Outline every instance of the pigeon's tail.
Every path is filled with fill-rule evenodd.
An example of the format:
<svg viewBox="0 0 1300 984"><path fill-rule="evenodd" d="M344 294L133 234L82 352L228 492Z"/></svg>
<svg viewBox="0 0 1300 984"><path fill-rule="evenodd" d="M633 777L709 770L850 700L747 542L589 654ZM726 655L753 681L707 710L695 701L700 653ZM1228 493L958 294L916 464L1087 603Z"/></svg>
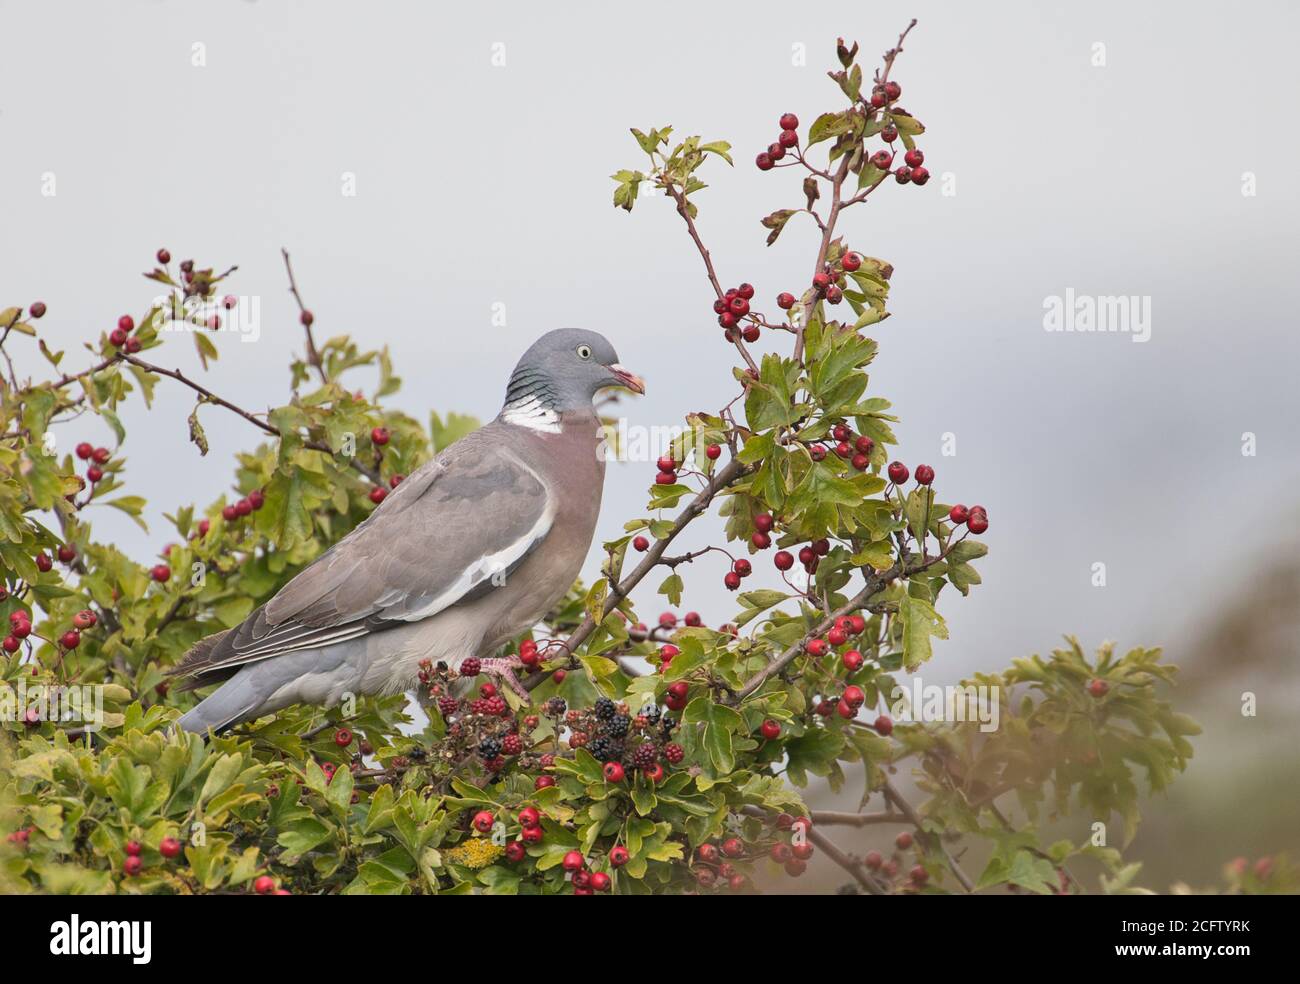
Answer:
<svg viewBox="0 0 1300 984"><path fill-rule="evenodd" d="M237 672L233 677L179 719L178 724L182 730L202 734L208 732L219 733L255 716L262 701L257 693L250 674Z"/></svg>

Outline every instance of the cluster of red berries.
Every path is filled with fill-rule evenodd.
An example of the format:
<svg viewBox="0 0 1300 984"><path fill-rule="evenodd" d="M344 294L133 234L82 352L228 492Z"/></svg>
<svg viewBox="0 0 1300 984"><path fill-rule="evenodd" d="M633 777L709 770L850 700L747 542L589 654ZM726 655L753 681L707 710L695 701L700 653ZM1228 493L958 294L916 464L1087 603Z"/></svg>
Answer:
<svg viewBox="0 0 1300 984"><path fill-rule="evenodd" d="M130 334L135 328L134 320L130 314L124 314L119 317L116 327L110 332L109 339L110 344L116 348L123 349L127 352L133 354L141 351L142 343L138 337Z"/></svg>
<svg viewBox="0 0 1300 984"><path fill-rule="evenodd" d="M756 158L756 166L763 171L771 170L777 162L783 159L788 151L798 146L799 138L797 131L799 121L796 115L792 113L784 113L779 120L780 132L776 141L768 146L766 151L759 153Z"/></svg>
<svg viewBox="0 0 1300 984"><path fill-rule="evenodd" d="M902 862L901 853L911 848L914 843L914 838L910 831L903 831L898 834L895 840L896 852L887 860L879 851L871 850L863 858L864 865L871 871L881 874L892 880L898 876ZM921 889L928 881L930 876L922 864L916 864L908 872L908 881L913 889Z"/></svg>
<svg viewBox="0 0 1300 984"><path fill-rule="evenodd" d="M233 522L248 516L253 512L261 509L265 503L265 496L263 490L255 489L246 496L231 504L224 506L222 510L222 517L227 522ZM202 520L199 525L200 534L205 536L209 527L206 520Z"/></svg>
<svg viewBox="0 0 1300 984"><path fill-rule="evenodd" d="M743 283L738 286L727 289L724 294L713 303L713 311L718 317L718 322L724 330L724 337L729 342L734 342L738 333L746 342L755 343L760 337L760 327L751 320L748 324L743 322L750 314L751 307L750 302L756 293L754 287L748 283Z"/></svg>
<svg viewBox="0 0 1300 984"><path fill-rule="evenodd" d="M371 441L376 450L376 460L378 461L382 453L381 449L388 444L391 439L391 432L386 428L379 425L371 429ZM382 503L389 493L389 489L381 485L376 485L369 490L369 499L376 505ZM393 475L389 481L389 487L395 489L404 479L405 475ZM310 317L310 312L304 312L305 316ZM303 322L309 325L310 321Z"/></svg>
<svg viewBox="0 0 1300 984"><path fill-rule="evenodd" d="M75 449L75 454L81 460L91 462L87 469L86 478L92 483L98 483L104 476L102 466L107 464L111 459L111 453L107 448L94 446L87 442L80 442Z"/></svg>
<svg viewBox="0 0 1300 984"><path fill-rule="evenodd" d="M9 653L17 651L21 645L21 641L29 636L32 631L32 625L28 613L22 609L17 609L9 614L10 631L3 641L2 645L4 650Z"/></svg>
<svg viewBox="0 0 1300 984"><path fill-rule="evenodd" d="M749 879L740 867L765 855L784 868L789 877L798 877L806 871L808 860L814 855L814 848L807 838L807 832L812 826L811 821L804 817L797 818L783 813L776 818L773 831L750 843L739 836L730 836L718 843L708 842L698 845L694 855L692 869L696 882L702 888L726 888L737 892L747 887Z"/></svg>
<svg viewBox="0 0 1300 984"><path fill-rule="evenodd" d="M659 457L656 464L658 471L655 480L656 484L662 485L675 484L678 479L677 471L679 464L671 454L666 454Z"/></svg>
<svg viewBox="0 0 1300 984"><path fill-rule="evenodd" d="M988 518L986 508L980 505L976 505L969 508L962 504L957 504L952 507L949 514L950 521L959 526L965 524L970 532L977 535L984 533L988 527Z"/></svg>
<svg viewBox="0 0 1300 984"><path fill-rule="evenodd" d="M929 172L923 167L924 155L919 149L912 149L905 154L905 164L894 171L897 182L901 184L912 183L923 186L929 179ZM901 85L894 81L874 85L868 101L873 110L892 106L901 96ZM888 150L881 150L872 155L871 162L879 170L888 171L892 165L894 155ZM898 128L891 122L880 131L881 139L891 146L899 137ZM912 115L900 107L893 107L890 111L894 117Z"/></svg>
<svg viewBox="0 0 1300 984"><path fill-rule="evenodd" d="M815 573L819 565L821 558L829 554L831 547L829 540L825 538L819 538L800 548L797 554L797 558L809 575ZM777 569L783 572L790 570L794 564L796 555L787 550L780 550L773 557L773 562Z"/></svg>
<svg viewBox="0 0 1300 984"><path fill-rule="evenodd" d="M591 895L597 892L605 892L610 890L612 883L610 876L602 871L590 871L581 852L574 850L566 852L562 860L562 866L572 881L575 895Z"/></svg>
<svg viewBox="0 0 1300 984"><path fill-rule="evenodd" d="M139 841L131 840L125 844L124 849L126 856L123 863L123 874L129 877L137 876L143 869L144 865L142 855L143 848ZM174 859L181 854L182 848L180 841L173 837L167 836L160 841L157 850L162 857L168 860Z"/></svg>

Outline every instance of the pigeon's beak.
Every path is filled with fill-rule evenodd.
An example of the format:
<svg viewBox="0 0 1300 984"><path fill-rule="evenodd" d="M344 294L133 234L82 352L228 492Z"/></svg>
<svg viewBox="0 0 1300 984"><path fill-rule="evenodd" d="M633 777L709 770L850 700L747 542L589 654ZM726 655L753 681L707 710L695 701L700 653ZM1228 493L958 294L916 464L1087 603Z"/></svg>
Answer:
<svg viewBox="0 0 1300 984"><path fill-rule="evenodd" d="M617 379L619 384L639 394L645 394L645 385L643 380L616 362L608 367L612 374Z"/></svg>

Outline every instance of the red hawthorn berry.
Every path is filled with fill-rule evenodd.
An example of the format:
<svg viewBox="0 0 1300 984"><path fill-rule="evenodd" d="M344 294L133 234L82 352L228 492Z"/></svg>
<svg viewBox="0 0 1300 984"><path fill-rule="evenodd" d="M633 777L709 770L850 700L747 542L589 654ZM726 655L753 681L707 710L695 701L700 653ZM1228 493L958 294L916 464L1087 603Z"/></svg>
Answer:
<svg viewBox="0 0 1300 984"><path fill-rule="evenodd" d="M376 505L382 503L387 496L389 490L381 486L374 486L369 493L369 499Z"/></svg>
<svg viewBox="0 0 1300 984"><path fill-rule="evenodd" d="M702 887L711 887L716 881L716 873L710 868L701 868L696 869L695 876L698 884Z"/></svg>
<svg viewBox="0 0 1300 984"><path fill-rule="evenodd" d="M649 547L649 540L644 536L636 536L632 542L634 549L639 552L645 552Z"/></svg>
<svg viewBox="0 0 1300 984"><path fill-rule="evenodd" d="M884 90L886 97L891 101L897 100L901 95L901 86L896 82L890 81L885 83Z"/></svg>
<svg viewBox="0 0 1300 984"><path fill-rule="evenodd" d="M563 668L559 669L556 669L552 675L553 680L557 685L563 682L567 676L567 672Z"/></svg>
<svg viewBox="0 0 1300 984"><path fill-rule="evenodd" d="M300 314L300 323L309 328L314 322L314 314L309 310L303 310Z"/></svg>
<svg viewBox="0 0 1300 984"><path fill-rule="evenodd" d="M728 304L727 300L723 298L718 298L713 303L713 310L715 314L721 315L727 310Z"/></svg>
<svg viewBox="0 0 1300 984"><path fill-rule="evenodd" d="M897 184L907 184L911 179L911 169L903 166L896 169L894 172Z"/></svg>
<svg viewBox="0 0 1300 984"><path fill-rule="evenodd" d="M761 729L761 733L764 738L769 740L773 740L779 737L781 733L781 727L779 723L770 719L762 721Z"/></svg>
<svg viewBox="0 0 1300 984"><path fill-rule="evenodd" d="M857 713L857 708L841 698L835 706L836 713L842 718L848 720L853 719Z"/></svg>
<svg viewBox="0 0 1300 984"><path fill-rule="evenodd" d="M769 850L769 854L772 860L780 864L784 864L790 860L793 856L790 846L781 841L773 844Z"/></svg>
<svg viewBox="0 0 1300 984"><path fill-rule="evenodd" d="M656 484L666 485L669 484L674 484L677 480L677 476L675 472L660 472L656 477Z"/></svg>
<svg viewBox="0 0 1300 984"><path fill-rule="evenodd" d="M39 571L43 573L51 570L53 565L51 558L46 553L41 553L35 556L35 564Z"/></svg>
<svg viewBox="0 0 1300 984"><path fill-rule="evenodd" d="M129 856L139 856L142 851L142 846L138 841L130 840L125 844L124 849L125 853Z"/></svg>
<svg viewBox="0 0 1300 984"><path fill-rule="evenodd" d="M275 890L275 883L273 878L267 875L257 877L254 883L254 891L260 895L267 895L272 894Z"/></svg>
<svg viewBox="0 0 1300 984"><path fill-rule="evenodd" d="M864 862L867 868L874 871L879 870L883 864L883 857L879 851L872 850L867 853L864 858Z"/></svg>
<svg viewBox="0 0 1300 984"><path fill-rule="evenodd" d="M831 285L826 291L826 298L829 303L833 305L840 303L843 297L843 291L837 286Z"/></svg>
<svg viewBox="0 0 1300 984"><path fill-rule="evenodd" d="M919 186L923 185L929 181L930 173L925 167L917 167L912 169L911 178L912 183Z"/></svg>
<svg viewBox="0 0 1300 984"><path fill-rule="evenodd" d="M111 453L107 448L99 447L93 451L93 458L96 464L105 465L111 458Z"/></svg>
<svg viewBox="0 0 1300 984"><path fill-rule="evenodd" d="M815 657L822 657L827 651L827 644L825 640L818 638L814 638L807 641L805 648L808 653Z"/></svg>
<svg viewBox="0 0 1300 984"><path fill-rule="evenodd" d="M870 98L870 103L873 108L883 108L888 102L882 87L877 87L873 92Z"/></svg>
<svg viewBox="0 0 1300 984"><path fill-rule="evenodd" d="M865 701L865 694L863 690L855 685L849 685L844 691L842 696L845 701L855 708L861 706Z"/></svg>
<svg viewBox="0 0 1300 984"><path fill-rule="evenodd" d="M782 160L786 154L786 148L779 142L775 142L769 145L768 150L769 157L774 161Z"/></svg>
<svg viewBox="0 0 1300 984"><path fill-rule="evenodd" d="M724 577L724 585L729 590L736 591L741 585L741 577L734 570L727 573Z"/></svg>
<svg viewBox="0 0 1300 984"><path fill-rule="evenodd" d="M219 315L214 313L207 318L205 323L208 328L213 331L218 331L221 326L221 319Z"/></svg>
<svg viewBox="0 0 1300 984"><path fill-rule="evenodd" d="M806 566L816 561L817 557L816 553L811 546L804 546L799 550L798 557L799 561Z"/></svg>
<svg viewBox="0 0 1300 984"><path fill-rule="evenodd" d="M491 831L495 822L495 817L492 812L485 810L481 810L476 813L472 820L472 824L475 829L481 833L487 833Z"/></svg>
<svg viewBox="0 0 1300 984"><path fill-rule="evenodd" d="M871 158L872 165L881 171L888 171L892 164L893 156L889 151L881 150L873 154Z"/></svg>
<svg viewBox="0 0 1300 984"><path fill-rule="evenodd" d="M854 442L854 446L857 451L864 455L870 455L874 447L874 441L869 437L864 435L856 438Z"/></svg>
<svg viewBox="0 0 1300 984"><path fill-rule="evenodd" d="M263 491L259 489L255 489L248 494L247 499L251 507L254 511L259 510L265 505L265 496Z"/></svg>
<svg viewBox="0 0 1300 984"><path fill-rule="evenodd" d="M860 652L856 650L848 650L843 654L842 659L845 668L850 672L855 672L863 666L864 658Z"/></svg>
<svg viewBox="0 0 1300 984"><path fill-rule="evenodd" d="M222 303L223 307L228 310L233 309L237 303L237 298L233 295L227 295L223 298Z"/></svg>
<svg viewBox="0 0 1300 984"><path fill-rule="evenodd" d="M612 881L609 875L603 872L594 872L590 877L590 886L594 891L601 892L609 891Z"/></svg>
<svg viewBox="0 0 1300 984"><path fill-rule="evenodd" d="M886 861L882 869L883 873L888 877L892 879L898 874L899 866L892 858L891 860Z"/></svg>
<svg viewBox="0 0 1300 984"><path fill-rule="evenodd" d="M969 512L967 508L964 504L956 504L951 509L949 515L950 521L956 525L962 525L966 523L969 517Z"/></svg>
<svg viewBox="0 0 1300 984"><path fill-rule="evenodd" d="M705 450L706 457L711 460L717 460L721 454L721 447L716 444L708 444Z"/></svg>
<svg viewBox="0 0 1300 984"><path fill-rule="evenodd" d="M935 476L935 472L932 466L924 464L919 464L916 469L915 476L918 483L924 486L928 486L933 483Z"/></svg>
<svg viewBox="0 0 1300 984"><path fill-rule="evenodd" d="M989 523L987 516L983 514L972 513L967 522L967 526L971 533L978 535L986 531Z"/></svg>
<svg viewBox="0 0 1300 984"><path fill-rule="evenodd" d="M125 332L120 329L114 329L109 335L109 341L111 345L117 348L121 348L125 346L130 336Z"/></svg>
<svg viewBox="0 0 1300 984"><path fill-rule="evenodd" d="M506 848L505 853L506 859L511 862L517 862L524 859L526 855L526 850L522 841L515 840L509 843Z"/></svg>
<svg viewBox="0 0 1300 984"><path fill-rule="evenodd" d="M346 747L352 743L353 739L353 734L351 730L345 727L341 727L334 732L334 742L339 747Z"/></svg>
<svg viewBox="0 0 1300 984"><path fill-rule="evenodd" d="M908 831L901 831L895 839L895 846L900 850L907 850L912 846L914 839L912 833Z"/></svg>
<svg viewBox="0 0 1300 984"><path fill-rule="evenodd" d="M735 326L736 322L736 317L728 310L720 314L718 319L720 326L728 330Z"/></svg>
<svg viewBox="0 0 1300 984"><path fill-rule="evenodd" d="M18 650L21 645L21 641L15 635L7 635L0 644L7 653L12 653Z"/></svg>
<svg viewBox="0 0 1300 984"><path fill-rule="evenodd" d="M668 628L674 628L677 623L677 619L676 615L670 612L662 612L658 618L658 623L661 627Z"/></svg>
<svg viewBox="0 0 1300 984"><path fill-rule="evenodd" d="M24 620L11 623L11 636L19 640L26 638L31 634L32 628L30 622Z"/></svg>
<svg viewBox="0 0 1300 984"><path fill-rule="evenodd" d="M241 517L250 515L253 510L251 501L246 498L240 498L234 505L237 515Z"/></svg>
<svg viewBox="0 0 1300 984"><path fill-rule="evenodd" d="M843 423L837 423L832 430L832 436L838 442L847 442L853 435L849 427Z"/></svg>
<svg viewBox="0 0 1300 984"><path fill-rule="evenodd" d="M812 542L811 547L817 556L826 556L830 550L830 544L828 538L820 538Z"/></svg>
<svg viewBox="0 0 1300 984"><path fill-rule="evenodd" d="M812 286L819 291L824 291L831 283L831 279L828 273L823 272L819 272L813 276Z"/></svg>
<svg viewBox="0 0 1300 984"><path fill-rule="evenodd" d="M240 517L236 508L233 504L223 507L222 512L223 519L228 522L232 522Z"/></svg>
<svg viewBox="0 0 1300 984"><path fill-rule="evenodd" d="M919 149L914 148L906 152L904 156L904 160L907 165L913 168L920 166L924 160L924 153Z"/></svg>
<svg viewBox="0 0 1300 984"><path fill-rule="evenodd" d="M680 654L680 649L676 646L672 644L666 644L659 648L659 654L662 662L666 664L671 662L673 658Z"/></svg>
<svg viewBox="0 0 1300 984"><path fill-rule="evenodd" d="M777 295L777 303L778 307L784 310L788 310L793 307L796 299L793 294L787 292L783 292Z"/></svg>
<svg viewBox="0 0 1300 984"><path fill-rule="evenodd" d="M843 459L851 459L853 453L852 446L846 441L841 440L836 445L835 450L837 455Z"/></svg>
<svg viewBox="0 0 1300 984"><path fill-rule="evenodd" d="M775 522L774 518L768 513L760 513L754 517L753 522L756 529L762 532L769 532L773 529Z"/></svg>
<svg viewBox="0 0 1300 984"><path fill-rule="evenodd" d="M750 561L741 557L734 562L733 569L739 576L743 578L749 576L752 572L752 565Z"/></svg>
<svg viewBox="0 0 1300 984"><path fill-rule="evenodd" d="M908 479L910 472L906 465L898 461L889 464L887 471L890 481L897 485L903 485Z"/></svg>
<svg viewBox="0 0 1300 984"><path fill-rule="evenodd" d="M624 866L630 859L629 851L623 845L615 845L609 852L609 862L611 866L616 868Z"/></svg>
<svg viewBox="0 0 1300 984"><path fill-rule="evenodd" d="M1109 690L1109 685L1105 680L1099 679L1093 679L1087 686L1089 694L1095 698L1100 698L1105 696Z"/></svg>
<svg viewBox="0 0 1300 984"><path fill-rule="evenodd" d="M917 864L909 871L909 876L914 885L921 886L927 882L929 877L928 873L923 866Z"/></svg>
<svg viewBox="0 0 1300 984"><path fill-rule="evenodd" d="M119 317L117 324L117 328L124 333L129 333L134 329L135 325L133 318L129 314L125 314Z"/></svg>
<svg viewBox="0 0 1300 984"><path fill-rule="evenodd" d="M779 125L782 130L797 130L799 123L797 116L793 113L785 113L780 118Z"/></svg>
<svg viewBox="0 0 1300 984"><path fill-rule="evenodd" d="M581 852L575 850L571 850L564 855L562 863L564 870L571 872L576 872L582 870L585 865L585 861Z"/></svg>
<svg viewBox="0 0 1300 984"><path fill-rule="evenodd" d="M797 859L793 859L785 864L784 869L789 877L799 877L806 871L807 867L806 862Z"/></svg>
<svg viewBox="0 0 1300 984"><path fill-rule="evenodd" d="M390 432L385 427L374 427L371 432L371 439L373 444L377 446L383 446L389 443L391 436Z"/></svg>
<svg viewBox="0 0 1300 984"><path fill-rule="evenodd" d="M524 828L520 835L520 839L526 844L537 844L542 842L545 836L544 829L540 826ZM552 777L543 777L547 779Z"/></svg>
<svg viewBox="0 0 1300 984"><path fill-rule="evenodd" d="M604 780L609 783L621 783L625 777L625 772L624 768L620 763L611 761L605 764L603 770Z"/></svg>
<svg viewBox="0 0 1300 984"><path fill-rule="evenodd" d="M881 132L881 137L885 142L890 143L894 142L898 136L898 130L894 125L890 124L885 127Z"/></svg>
<svg viewBox="0 0 1300 984"><path fill-rule="evenodd" d="M651 783L656 785L663 781L666 773L663 767L660 763L656 762L649 766L642 768L642 772Z"/></svg>
<svg viewBox="0 0 1300 984"><path fill-rule="evenodd" d="M844 629L838 627L834 627L827 633L827 640L832 647L837 647L844 644L847 640L847 634Z"/></svg>
<svg viewBox="0 0 1300 984"><path fill-rule="evenodd" d="M742 336L746 342L751 343L757 342L761 335L760 327L752 324L745 327L742 331Z"/></svg>
<svg viewBox="0 0 1300 984"><path fill-rule="evenodd" d="M684 617L684 621L687 626L696 627L702 625L702 620L700 614L697 612L692 611L687 613Z"/></svg>
<svg viewBox="0 0 1300 984"><path fill-rule="evenodd" d="M728 857L733 858L740 858L744 853L744 842L739 838L733 837L724 840L721 846L722 853Z"/></svg>
<svg viewBox="0 0 1300 984"><path fill-rule="evenodd" d="M851 460L851 464L854 469L860 471L864 471L868 469L870 465L870 459L865 455L860 453L854 455Z"/></svg>
<svg viewBox="0 0 1300 984"><path fill-rule="evenodd" d="M63 634L60 639L61 644L64 648L69 650L77 648L80 642L80 633L74 629L70 629Z"/></svg>
<svg viewBox="0 0 1300 984"><path fill-rule="evenodd" d="M93 454L94 450L93 446L87 442L82 442L76 445L75 453L78 458L82 460L89 460Z"/></svg>
<svg viewBox="0 0 1300 984"><path fill-rule="evenodd" d="M764 152L758 154L755 160L756 165L760 171L766 171L772 169L774 164L769 154Z"/></svg>
<svg viewBox="0 0 1300 984"><path fill-rule="evenodd" d="M539 790L550 787L555 785L556 779L552 776L547 775L537 776L534 782L535 789Z"/></svg>
<svg viewBox="0 0 1300 984"><path fill-rule="evenodd" d="M865 631L866 623L862 615L855 613L849 617L849 625L851 633L855 635L859 635Z"/></svg>
<svg viewBox="0 0 1300 984"><path fill-rule="evenodd" d="M797 146L799 141L799 136L795 129L783 129L778 138L778 145L783 148L793 148Z"/></svg>
<svg viewBox="0 0 1300 984"><path fill-rule="evenodd" d="M518 820L521 826L525 828L538 826L540 822L540 814L538 810L532 806L528 806L519 811L518 815Z"/></svg>
<svg viewBox="0 0 1300 984"><path fill-rule="evenodd" d="M724 299L728 301L739 294L739 289L733 287L726 290L724 294Z"/></svg>
<svg viewBox="0 0 1300 984"><path fill-rule="evenodd" d="M771 539L768 534L757 530L751 537L751 543L758 549L763 550L769 548L771 544Z"/></svg>
<svg viewBox="0 0 1300 984"><path fill-rule="evenodd" d="M841 260L841 265L844 270L851 272L858 270L861 265L862 259L860 255L854 252L849 252L844 255Z"/></svg>
<svg viewBox="0 0 1300 984"><path fill-rule="evenodd" d="M814 462L821 462L826 456L826 452L825 447L819 444L810 446L809 450L810 456Z"/></svg>
<svg viewBox="0 0 1300 984"><path fill-rule="evenodd" d="M874 723L874 727L880 735L887 737L892 734L893 728L893 720L886 715L882 715L878 716Z"/></svg>
<svg viewBox="0 0 1300 984"><path fill-rule="evenodd" d="M750 308L748 300L744 296L737 295L730 300L728 308L731 314L738 318L748 315Z"/></svg>
<svg viewBox="0 0 1300 984"><path fill-rule="evenodd" d="M177 857L181 852L182 847L179 841L175 838L169 836L163 838L159 844L159 853L165 858L171 859Z"/></svg>
<svg viewBox="0 0 1300 984"><path fill-rule="evenodd" d="M68 563L75 559L77 553L75 547L69 544L63 544L58 549L58 557L61 562Z"/></svg>
<svg viewBox="0 0 1300 984"><path fill-rule="evenodd" d="M157 564L151 570L151 577L157 582L164 583L171 579L171 568L166 564Z"/></svg>
<svg viewBox="0 0 1300 984"><path fill-rule="evenodd" d="M824 699L816 705L815 711L819 716L828 717L836 711L836 704L832 701L828 699Z"/></svg>
<svg viewBox="0 0 1300 984"><path fill-rule="evenodd" d="M40 319L46 313L47 307L43 301L36 301L31 304L28 309L30 316L34 319Z"/></svg>
<svg viewBox="0 0 1300 984"><path fill-rule="evenodd" d="M773 557L774 564L779 570L786 571L791 569L794 563L794 559L790 552L785 550L780 550Z"/></svg>
<svg viewBox="0 0 1300 984"><path fill-rule="evenodd" d="M161 248L157 251L156 256L157 262L162 265L167 265L171 260L171 254L166 248Z"/></svg>
<svg viewBox="0 0 1300 984"><path fill-rule="evenodd" d="M123 865L123 871L126 876L132 877L140 873L143 867L142 859L136 855L131 855L125 858Z"/></svg>

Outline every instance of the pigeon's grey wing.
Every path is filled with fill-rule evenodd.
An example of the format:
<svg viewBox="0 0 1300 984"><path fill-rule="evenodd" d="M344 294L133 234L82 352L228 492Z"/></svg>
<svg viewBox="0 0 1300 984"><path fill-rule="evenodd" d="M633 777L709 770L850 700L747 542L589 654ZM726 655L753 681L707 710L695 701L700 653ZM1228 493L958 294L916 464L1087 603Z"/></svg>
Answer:
<svg viewBox="0 0 1300 984"><path fill-rule="evenodd" d="M536 472L503 444L477 432L454 445L399 484L371 516L300 573L275 596L234 629L196 645L177 669L178 675L212 677L246 664L286 653L355 639L405 623L425 619L455 604L478 597L498 584L547 537L556 507L546 485Z"/></svg>

